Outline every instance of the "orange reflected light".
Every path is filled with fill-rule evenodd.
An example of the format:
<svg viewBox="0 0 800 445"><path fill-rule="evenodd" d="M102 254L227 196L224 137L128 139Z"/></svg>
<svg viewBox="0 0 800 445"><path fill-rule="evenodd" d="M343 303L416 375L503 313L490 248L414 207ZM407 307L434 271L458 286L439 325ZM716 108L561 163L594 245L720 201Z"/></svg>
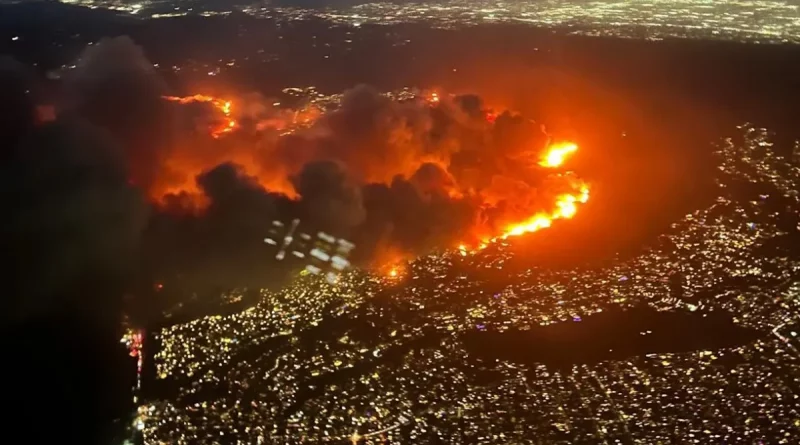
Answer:
<svg viewBox="0 0 800 445"><path fill-rule="evenodd" d="M233 103L229 101L210 96L199 94L183 97L173 96L163 96L163 99L183 104L196 103L211 103L224 117L223 122L219 125L212 127L210 131L212 137L218 138L224 134L233 131L238 125L235 119L231 117Z"/></svg>

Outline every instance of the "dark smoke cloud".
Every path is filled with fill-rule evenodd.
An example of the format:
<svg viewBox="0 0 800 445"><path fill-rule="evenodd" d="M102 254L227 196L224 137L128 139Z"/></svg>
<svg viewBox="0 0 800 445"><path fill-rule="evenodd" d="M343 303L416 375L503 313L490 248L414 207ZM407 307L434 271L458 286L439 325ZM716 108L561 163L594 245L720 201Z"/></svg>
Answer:
<svg viewBox="0 0 800 445"><path fill-rule="evenodd" d="M373 87L359 86L344 93L340 108L320 118L308 132L287 142L278 154L282 161L284 156L290 159L288 164L297 165L297 153L302 154L303 163L315 160L334 159L346 165L356 178L364 182L389 182L397 174L411 175L424 159L443 155L436 151L443 147L432 145L428 139L432 123L429 113L420 104L395 102L380 94Z"/></svg>
<svg viewBox="0 0 800 445"><path fill-rule="evenodd" d="M478 96L443 97L435 106L423 100L397 102L362 84L344 93L339 109L319 117L310 128L280 137L275 131L235 132L230 136L201 143L184 144L179 153L182 165L206 165L206 172L198 177L197 185L208 207L193 214L194 230L181 230L182 234L197 233L195 241L185 241L186 247L198 244L215 247L202 252L193 251L192 258L207 257L209 261L190 260L197 274L222 282L222 268L244 281L243 275L256 274L253 264L268 267L257 255L265 251L259 242L272 218L287 222L297 216L308 231L323 230L352 240L357 244L356 261L360 264L380 262L387 256L418 254L437 247L452 247L461 241L476 242L476 237L495 234L500 226L529 216L549 201L547 191L540 190L545 176L537 166L538 155L549 140L541 126L507 111L494 118ZM246 115L256 119L271 112L269 105L258 106L256 97L245 98ZM173 196L170 213L180 214L182 199ZM181 239L165 229L161 236L166 239ZM231 163L214 168L224 154ZM293 203L273 192L284 193L294 198ZM156 255L161 259L171 256L167 252ZM175 246L168 241L162 246Z"/></svg>
<svg viewBox="0 0 800 445"><path fill-rule="evenodd" d="M117 432L112 421L130 411L129 374L133 365L119 345L124 291L130 282L146 217L143 196L127 182L129 175L121 152L106 132L84 122L63 117L57 121L31 128L0 162L0 208L4 209L0 227L0 251L3 267L0 271L4 290L0 303L0 346L10 366L4 368L3 380L15 382L4 394L5 401L15 407L6 417L6 432L16 436L29 435L41 426L42 406L69 406L73 408L49 419L49 424L62 440L73 443L96 444L109 443Z"/></svg>
<svg viewBox="0 0 800 445"><path fill-rule="evenodd" d="M300 204L305 212L305 216L324 229L337 233L346 232L364 221L365 215L360 186L350 177L349 173L342 164L332 161L316 161L305 164L300 172L291 179L296 190L302 198Z"/></svg>
<svg viewBox="0 0 800 445"><path fill-rule="evenodd" d="M197 176L197 185L208 204L202 211L188 213L178 205L171 209L165 207L151 219L146 236L144 262L156 279L174 279L178 277L190 287L199 289L261 286L281 278L283 273L277 269L263 242L267 229L273 220L291 218L294 213L294 203L282 195L269 192L253 177L246 174L240 166L232 163L223 163ZM174 196L174 200L180 200L180 196Z"/></svg>
<svg viewBox="0 0 800 445"><path fill-rule="evenodd" d="M446 196L458 187L453 177L443 168L439 165L432 163L424 163L419 168L410 178L410 182L415 185L417 192L423 197L431 199L435 196Z"/></svg>
<svg viewBox="0 0 800 445"><path fill-rule="evenodd" d="M317 117L310 127L285 136L280 134L294 117L293 113L274 108L272 101L254 94L233 98L239 129L216 140L203 131L203 113L213 117L218 111L209 103L187 106L161 99L168 90L140 49L127 37L104 40L86 49L65 81L59 116L78 116L107 131L122 150L131 182L151 196L155 210L145 233L143 269L155 279L174 279L223 287L252 285L276 271L262 240L271 221L299 218L308 231L325 230L356 242L358 264L369 264L393 251L410 255L495 233L499 226L530 215L550 201L536 157L549 140L539 125L512 113L493 114L478 95L442 96L435 104L422 100L397 102L362 84L344 93L339 109Z"/></svg>
<svg viewBox="0 0 800 445"><path fill-rule="evenodd" d="M109 131L126 152L133 182L147 190L153 183L162 161L172 147L176 127L172 109L160 97L168 92L165 83L157 74L141 49L129 38L125 36L102 40L86 48L65 80L65 98L62 106L64 111L77 114L94 124Z"/></svg>
<svg viewBox="0 0 800 445"><path fill-rule="evenodd" d="M123 157L109 137L90 125L77 121L62 121L42 126L25 139L3 166L2 179L2 205L5 215L2 224L2 250L11 278L4 282L14 289L13 297L3 299L2 315L10 321L23 319L48 311L76 306L101 312L109 296L87 291L86 286L93 282L117 284L129 272L146 217L142 195L129 185Z"/></svg>

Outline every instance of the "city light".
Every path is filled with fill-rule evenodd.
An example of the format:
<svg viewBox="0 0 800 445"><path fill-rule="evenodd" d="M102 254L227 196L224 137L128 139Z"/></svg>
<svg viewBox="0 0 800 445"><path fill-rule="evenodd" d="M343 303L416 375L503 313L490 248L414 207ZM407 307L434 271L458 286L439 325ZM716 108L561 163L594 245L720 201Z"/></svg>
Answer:
<svg viewBox="0 0 800 445"><path fill-rule="evenodd" d="M502 437L508 443L523 443L532 436L549 443L599 439L612 443L668 443L677 436L692 444L734 443L745 437L763 441L800 435L794 377L799 356L800 286L794 277L800 260L783 255L764 255L763 247L784 234L783 212L762 211L769 199L779 199L790 214L800 210L795 191L800 187L800 168L790 159L772 154L766 130L741 126L738 137L718 143L718 197L712 203L677 220L659 241L637 256L591 269L507 268L516 255L501 242L488 249L471 250L465 245L415 259L402 266L374 272L353 269L342 274L335 284L312 274L299 276L283 290L262 290L260 303L234 315L213 315L162 329L154 335L161 346L155 357L157 377L165 383L178 382L174 395L153 398L144 408L144 442L186 444L209 440L249 443L291 442L298 438L327 438L330 443L436 443L444 437L465 438L460 443L482 443L478 437ZM478 351L467 341L473 335L516 335L553 326L581 327L607 313L640 311L644 308L657 314L683 314L703 321L727 313L733 321L732 329L746 329L748 336L722 347L701 347L681 352L645 351L623 355L614 346L598 352L610 358L558 366L503 358L482 359L480 355L500 353L507 345L497 341ZM776 191L766 199L737 198L729 185L738 182L768 185ZM639 342L680 333L649 325L631 333ZM586 201L581 189L558 210L564 215L573 214L569 205ZM737 416L718 414L735 405ZM229 394L220 399L204 387Z"/></svg>

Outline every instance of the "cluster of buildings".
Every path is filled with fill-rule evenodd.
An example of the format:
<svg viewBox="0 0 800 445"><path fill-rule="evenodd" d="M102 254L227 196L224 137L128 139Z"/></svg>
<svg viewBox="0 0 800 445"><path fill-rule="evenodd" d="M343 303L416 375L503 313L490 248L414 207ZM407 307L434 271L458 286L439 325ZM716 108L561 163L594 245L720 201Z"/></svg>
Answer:
<svg viewBox="0 0 800 445"><path fill-rule="evenodd" d="M146 18L163 18L195 14L207 16L225 16L235 12L242 12L255 17L284 21L318 19L356 27L366 24L390 25L408 23L419 23L436 27L449 28L501 23L560 29L573 34L633 38L691 38L770 42L797 42L800 38L800 17L797 6L785 1L773 0L740 0L721 2L710 2L698 0L640 1L576 1L572 0L548 1L449 0L438 2L368 2L336 6L306 7L268 1L243 5L221 5L199 1L185 1L144 0L137 2L114 0L61 0L65 3L78 4L89 7L110 9Z"/></svg>
<svg viewBox="0 0 800 445"><path fill-rule="evenodd" d="M512 250L500 243L472 253L464 250L441 251L398 266L392 274L350 271L331 281L307 273L279 292L263 291L260 303L238 314L208 317L162 329L157 335L155 394L141 407L139 420L145 443L417 443L421 444L574 443L794 443L800 435L800 260L788 247L797 242L800 176L799 147L775 148L767 131L742 125L736 137L719 142L718 198L708 207L684 216L646 253L601 269L511 269ZM579 327L591 327L589 336L570 340ZM597 329L603 316L612 328Z"/></svg>

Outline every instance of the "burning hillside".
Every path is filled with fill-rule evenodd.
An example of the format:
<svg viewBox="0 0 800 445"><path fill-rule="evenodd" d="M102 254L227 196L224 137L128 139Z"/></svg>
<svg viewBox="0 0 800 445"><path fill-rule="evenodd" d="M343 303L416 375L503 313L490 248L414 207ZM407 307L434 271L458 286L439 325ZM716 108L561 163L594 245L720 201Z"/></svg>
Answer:
<svg viewBox="0 0 800 445"><path fill-rule="evenodd" d="M449 95L442 91L422 93L381 93L365 85L329 97L316 93L287 106L256 94L194 94L180 97L169 89L138 48L127 38L102 41L88 48L64 82L64 93L57 107L56 122L73 115L100 127L117 144L128 167L130 182L149 196L153 208L143 244L147 266L159 279L180 276L222 285L246 285L259 282L271 266L262 241L270 221L299 220L307 232L325 231L355 243L352 261L362 264L382 264L438 248L452 248L462 243L469 250L546 228L559 220L573 218L589 197L589 186L568 169L579 146L547 134L542 125L511 111L487 106L478 95Z"/></svg>
<svg viewBox="0 0 800 445"><path fill-rule="evenodd" d="M214 138L218 138L226 133L233 131L237 125L236 121L231 116L231 112L232 102L225 100L215 98L211 96L197 94L195 95L186 97L166 96L162 96L165 100L177 102L181 104L196 103L210 103L223 115L222 124L210 127L210 135Z"/></svg>
<svg viewBox="0 0 800 445"><path fill-rule="evenodd" d="M164 96L165 100L181 104L210 103L217 123L208 128L208 136L222 141L234 162L243 150L252 155L240 170L265 188L303 201L304 196L297 188L296 175L310 163L320 161L335 161L340 174L351 176L354 185L391 188L406 181L423 202L446 201L444 205L462 203L472 207L473 217L460 231L478 249L490 243L550 227L554 220L572 218L589 197L589 186L573 174L560 170L579 147L571 142L552 142L539 126L507 111L499 113L484 107L476 96L447 96L434 92L399 101L391 95L381 95L365 86L344 94L340 108L304 124L305 131L282 131L297 128L296 116L306 110L274 112L270 125L258 119L250 119L250 138L236 136L236 130L249 131L237 121L234 101L198 94L184 97ZM200 191L191 186L183 189L172 188L166 199L179 195L190 198ZM350 228L360 225L360 216L350 220ZM278 125L275 114L291 120ZM371 141L380 150L369 154ZM193 177L203 172L201 168L186 175ZM155 194L154 199L162 203L166 197ZM350 144L363 147L364 152L356 151ZM333 202L332 210L337 212L339 203ZM515 132L515 140L503 140ZM242 144L252 144L250 149L242 148ZM269 168L262 163L274 162ZM350 210L356 210L350 201Z"/></svg>

